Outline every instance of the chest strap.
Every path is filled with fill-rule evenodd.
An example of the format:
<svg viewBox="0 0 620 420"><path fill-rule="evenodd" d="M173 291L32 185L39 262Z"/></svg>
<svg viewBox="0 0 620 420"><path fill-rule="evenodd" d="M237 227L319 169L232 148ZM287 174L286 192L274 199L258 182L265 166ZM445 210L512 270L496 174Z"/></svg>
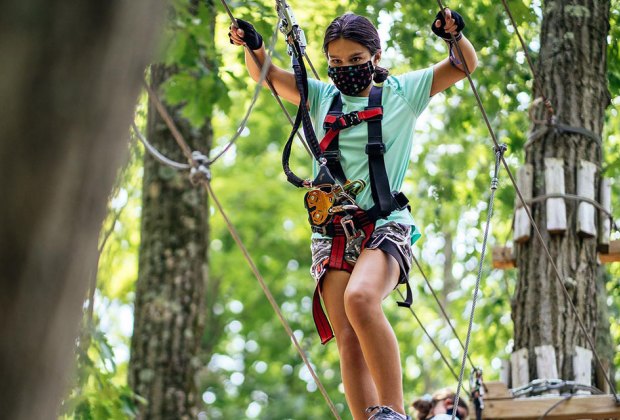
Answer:
<svg viewBox="0 0 620 420"><path fill-rule="evenodd" d="M388 174L385 166L384 155L386 151L385 145L382 140L382 120L383 116L382 97L382 87L373 85L371 89L367 106L364 110L343 114L343 105L341 95L336 95L325 118L323 126L327 131L320 143L320 147L327 162L327 167L332 175L340 182L344 184L347 180L340 161L339 139L338 135L341 130L357 125L365 121L368 127L368 142L366 146L366 153L368 157L369 172L371 191L375 205L368 211L373 220L386 217L393 211L405 208L409 202L401 192L392 192L390 188Z"/></svg>

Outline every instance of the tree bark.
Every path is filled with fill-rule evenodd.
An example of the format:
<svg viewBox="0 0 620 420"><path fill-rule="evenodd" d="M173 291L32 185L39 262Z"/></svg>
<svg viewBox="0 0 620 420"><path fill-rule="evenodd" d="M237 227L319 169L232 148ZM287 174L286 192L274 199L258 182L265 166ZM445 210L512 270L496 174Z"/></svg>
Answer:
<svg viewBox="0 0 620 420"><path fill-rule="evenodd" d="M0 216L0 272L0 408L3 419L54 419L72 369L75 343L89 276L96 269L97 239L106 208L107 197L127 149L128 128L144 68L149 61L161 15L162 3L139 0L123 2L59 1L24 0L17 2L2 2L0 17L0 54L3 58L0 68L0 97L4 98L0 118L0 177L2 181Z"/></svg>
<svg viewBox="0 0 620 420"><path fill-rule="evenodd" d="M205 287L207 282L208 208L206 190L201 186L193 186L189 181L187 172L179 172L161 165L146 154L144 162L143 197L139 275L136 292L129 378L132 389L141 397L146 399L147 403L139 406L139 419L197 419L201 401L197 388L196 373L201 366L200 353L204 322ZM186 160L156 108L151 105L148 111L147 135L154 147L178 162ZM190 126L189 122L177 115L178 109L167 107L181 133L192 149L209 155L213 135L209 119L200 130ZM151 84L154 91L176 72L176 68L153 65ZM197 10L197 1L189 1L190 10ZM207 289L217 292L217 283ZM214 26L215 10L209 23Z"/></svg>
<svg viewBox="0 0 620 420"><path fill-rule="evenodd" d="M545 1L544 7L537 75L541 83L543 92L535 91L535 97L544 95L550 99L559 122L575 127L583 127L600 135L603 128L605 109L611 101L606 82L606 55L610 2L597 0ZM556 351L559 376L564 379L573 379L572 357L576 346L590 348L549 261L537 237L533 233L528 242L517 245L518 280L513 305L513 318L515 329L515 349L528 348L530 356L530 378L536 378L534 347L547 344L552 345ZM597 269L596 238L580 237L577 233L577 216L578 202L565 199L568 230L562 234L552 234L546 230L547 217L545 203L532 204L532 214L542 233L543 240L549 248L553 260L588 333L594 335L597 325ZM526 162L534 166L534 197L545 195L545 158L557 158L563 162L565 194L577 194L577 171L581 159L601 166L601 144L586 136L549 130L546 134L534 142L526 152ZM600 169L595 176L595 191L599 191ZM541 108L537 117L541 119L548 117Z"/></svg>

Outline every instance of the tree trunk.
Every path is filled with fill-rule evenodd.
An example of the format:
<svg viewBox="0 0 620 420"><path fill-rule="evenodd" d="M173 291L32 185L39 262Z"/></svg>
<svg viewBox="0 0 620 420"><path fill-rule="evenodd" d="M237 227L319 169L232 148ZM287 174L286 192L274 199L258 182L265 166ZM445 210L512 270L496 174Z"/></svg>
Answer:
<svg viewBox="0 0 620 420"><path fill-rule="evenodd" d="M0 214L0 337L0 416L9 419L54 419L74 362L74 347L90 274L96 270L97 239L106 208L106 200L127 148L128 128L144 68L149 61L160 19L163 4L138 0L126 2L54 1L23 0L18 2L2 2L0 17L0 54L3 58L0 68L0 97L4 98L0 118L0 176L2 183Z"/></svg>
<svg viewBox="0 0 620 420"><path fill-rule="evenodd" d="M610 2L597 0L545 1L544 7L537 75L542 85L543 92L535 91L535 97L543 95L550 99L559 122L575 127L583 127L600 135L603 128L605 108L611 103L606 81L606 55ZM575 353L575 346L590 348L549 261L538 239L533 233L530 241L516 246L519 272L513 307L513 318L515 329L515 349L527 348L530 355L530 378L537 378L534 347L542 345L551 345L555 348L560 378L573 380L572 357ZM532 212L571 299L589 334L594 334L597 326L597 269L596 239L579 236L577 232L578 201L565 200L567 228L564 234L555 234L547 230L547 203L533 203ZM565 194L577 194L577 171L582 159L601 167L601 144L583 135L550 131L534 142L526 154L526 162L534 166L534 197L545 195L545 158L558 158L563 166ZM599 190L600 168L595 175L595 191ZM544 110L539 109L538 118L546 118Z"/></svg>
<svg viewBox="0 0 620 420"><path fill-rule="evenodd" d="M204 188L192 186L185 171L178 172L153 160L149 155L145 155L144 167L141 239L138 282L136 288L129 380L134 392L148 401L139 407L139 418L152 419L196 419L201 398L196 389L196 371L201 366L198 357L204 324L203 307L207 267L208 215L207 197ZM147 136L155 147L174 160L185 161L184 156L154 106L149 106ZM174 109L168 108L183 136L193 149L208 154L212 140L211 126L207 123L201 131L191 128L187 121L175 116ZM161 66L152 66L152 86L155 91L175 71Z"/></svg>

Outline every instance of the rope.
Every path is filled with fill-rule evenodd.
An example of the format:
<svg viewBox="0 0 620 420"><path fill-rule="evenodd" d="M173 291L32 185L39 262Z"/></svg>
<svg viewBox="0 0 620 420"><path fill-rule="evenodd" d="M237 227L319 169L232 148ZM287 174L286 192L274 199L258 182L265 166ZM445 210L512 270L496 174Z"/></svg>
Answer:
<svg viewBox="0 0 620 420"><path fill-rule="evenodd" d="M527 47L520 33L517 25L509 7L506 0L502 0L502 3L511 22L517 36L520 42L525 56L532 74L534 75L533 80L535 84L536 88L541 95L548 113L551 117L555 114L554 110L548 98L544 95L542 85L540 81L536 76L536 74L532 60Z"/></svg>
<svg viewBox="0 0 620 420"><path fill-rule="evenodd" d="M542 234L532 215L518 186L515 178L508 164L502 155L501 161L507 173L533 227L546 257L551 265L561 289L589 345L593 352L597 364L604 373L605 369L604 366L597 352L593 342L572 300L557 266L554 261L548 248L544 241ZM496 148L500 147L496 137L477 89L473 81L462 51L455 39L452 33L451 37L463 66L464 71L466 75L492 140ZM620 396L616 394L616 388L611 379L608 375L604 375L605 379L611 390L617 403L620 403ZM436 0L445 18L445 9L441 0Z"/></svg>
<svg viewBox="0 0 620 420"><path fill-rule="evenodd" d="M247 249L243 243L214 192L209 181L205 179L203 183L205 187L213 199L218 209L225 221L228 229L235 242L241 250L252 271L259 283L282 325L293 342L295 347L302 358L311 375L333 414L337 419L341 419L335 407L323 385L314 370L288 323L284 317L275 299L269 289L265 281L252 259Z"/></svg>
<svg viewBox="0 0 620 420"><path fill-rule="evenodd" d="M609 219L615 231L620 231L620 229L616 223L612 214L607 210L599 203L592 199L577 195L569 194L565 194L555 193L553 194L547 194L536 197L526 201L527 204L530 204L543 201L549 198L563 198L568 200L581 201L588 203L592 205L605 214Z"/></svg>
<svg viewBox="0 0 620 420"><path fill-rule="evenodd" d="M572 310L589 345L593 352L597 364L600 368L602 372L606 372L604 366L596 350L593 342L585 327L584 323L579 315L555 263L552 258L547 246L544 242L542 235L537 225L534 221L530 211L525 205L525 201L517 186L516 182L505 161L504 162L511 180L521 201L525 207L526 212L535 229L538 238L552 267L556 274L556 278L559 282L562 290ZM611 390L614 396L616 403L620 405L620 396L616 393L616 389L611 379L608 375L604 375L605 379ZM502 0L505 8L510 17L516 30L516 25L512 16L510 9L505 0ZM533 77L536 81L536 74L532 64L531 69ZM528 56L527 50L524 46L524 53ZM562 128L566 129L566 125ZM570 132L572 130L564 130ZM471 88L474 88L473 83Z"/></svg>
<svg viewBox="0 0 620 420"><path fill-rule="evenodd" d="M232 147L246 127L250 116L256 103L260 93L262 90L262 85L266 78L271 64L271 57L275 48L278 30L276 24L276 28L271 38L267 56L261 68L260 74L251 102L241 123L238 127L233 137L223 149L223 150L207 163L212 164L216 161Z"/></svg>
<svg viewBox="0 0 620 420"><path fill-rule="evenodd" d="M494 175L491 182L491 194L489 200L487 217L481 252L479 261L478 272L473 296L468 328L465 344L464 352L462 360L454 406L457 407L463 378L465 365L469 347L475 312L476 303L482 276L482 271L484 264L484 260L489 231L493 212L493 208L495 193L498 187L498 177L500 166L500 162L507 148L504 144L495 148L496 157ZM451 419L454 420L456 415L456 410Z"/></svg>
<svg viewBox="0 0 620 420"><path fill-rule="evenodd" d="M140 131L136 125L135 121L131 121L131 126L134 132L140 141L144 146L149 153L158 161L163 164L168 166L176 170L189 170L191 167L191 165L184 163L177 162L167 157L157 150L146 138Z"/></svg>
<svg viewBox="0 0 620 420"><path fill-rule="evenodd" d="M414 317L425 334L437 351L445 364L448 368L453 376L458 382L458 377L456 373L452 368L450 363L445 356L430 334L413 309L413 308L409 307L410 312ZM400 296L403 301L405 300L405 297L400 289L397 290Z"/></svg>
<svg viewBox="0 0 620 420"><path fill-rule="evenodd" d="M294 345L309 371L317 386L335 417L340 420L341 419L334 405L300 345L291 328L285 318L270 290L248 252L214 192L211 187L208 166L206 170L199 170L205 168L206 158L201 153L191 152L187 143L176 127L173 120L152 89L147 84L147 90L158 111L170 130L179 146L187 158L192 164L192 170L199 168L197 172L204 176L200 177L192 177L193 182L197 181L203 184L205 188L211 196L224 219L231 235L243 254L250 267L278 318Z"/></svg>
<svg viewBox="0 0 620 420"><path fill-rule="evenodd" d="M284 105L280 97L271 81L269 77L265 77L265 81L279 105L282 110L286 116L292 127L294 124L294 120ZM232 24L236 26L236 19L232 13L231 9L228 5L226 0L221 0L221 2L230 19ZM260 68L261 64L253 50L245 47L256 66ZM305 140L302 135L298 131L297 135L306 150L311 157L312 155L308 146Z"/></svg>
<svg viewBox="0 0 620 420"><path fill-rule="evenodd" d="M440 309L440 310L451 329L455 337L458 341L462 349L465 350L464 344L460 338L454 326L451 321L451 319L448 314L427 277L415 255L413 255L413 259L415 263L423 277L434 298ZM468 354L467 356L469 361L472 368L476 367Z"/></svg>
<svg viewBox="0 0 620 420"><path fill-rule="evenodd" d="M538 420L542 420L546 418L551 412L561 404L567 401L573 397L573 395L569 394L562 399L558 401L554 404L544 413L540 416Z"/></svg>

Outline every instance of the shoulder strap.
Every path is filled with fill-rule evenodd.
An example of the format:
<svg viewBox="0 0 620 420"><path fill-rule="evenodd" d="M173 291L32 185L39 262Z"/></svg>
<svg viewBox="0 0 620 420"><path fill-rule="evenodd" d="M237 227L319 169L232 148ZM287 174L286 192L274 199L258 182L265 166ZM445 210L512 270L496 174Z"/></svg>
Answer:
<svg viewBox="0 0 620 420"><path fill-rule="evenodd" d="M387 216L395 207L393 201L394 199L391 190L383 156L386 150L385 145L382 140L382 119L368 120L368 142L366 148L366 153L368 157L370 181L372 196L378 211L378 216L383 217ZM371 108L382 107L382 87L373 85L370 92L369 101L367 109Z"/></svg>
<svg viewBox="0 0 620 420"><path fill-rule="evenodd" d="M336 131L335 136L329 143L325 150L323 150L323 155L326 160L326 165L333 177L343 185L346 183L347 179L342 168L340 160L339 137ZM326 121L331 117L340 117L343 113L343 105L341 95L339 92L334 98L331 104L330 108L326 117Z"/></svg>

